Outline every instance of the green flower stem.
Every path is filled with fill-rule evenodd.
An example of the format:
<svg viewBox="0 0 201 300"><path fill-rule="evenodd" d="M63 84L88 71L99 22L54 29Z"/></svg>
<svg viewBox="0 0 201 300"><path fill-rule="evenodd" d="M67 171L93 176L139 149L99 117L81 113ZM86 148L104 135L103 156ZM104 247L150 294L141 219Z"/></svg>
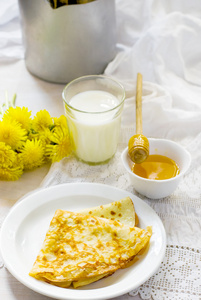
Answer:
<svg viewBox="0 0 201 300"><path fill-rule="evenodd" d="M16 100L17 96L18 95L14 94L12 99L9 102L8 93L6 90L5 95L5 102L1 105L0 106L0 119L2 119L4 114L7 109L11 107L15 107Z"/></svg>

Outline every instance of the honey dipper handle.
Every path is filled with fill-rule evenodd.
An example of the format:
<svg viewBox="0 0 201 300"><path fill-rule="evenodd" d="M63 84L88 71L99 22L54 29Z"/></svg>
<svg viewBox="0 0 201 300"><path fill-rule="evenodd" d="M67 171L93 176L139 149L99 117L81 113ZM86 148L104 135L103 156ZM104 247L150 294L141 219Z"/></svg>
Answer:
<svg viewBox="0 0 201 300"><path fill-rule="evenodd" d="M137 75L137 79L136 96L136 134L142 134L142 76L139 72Z"/></svg>

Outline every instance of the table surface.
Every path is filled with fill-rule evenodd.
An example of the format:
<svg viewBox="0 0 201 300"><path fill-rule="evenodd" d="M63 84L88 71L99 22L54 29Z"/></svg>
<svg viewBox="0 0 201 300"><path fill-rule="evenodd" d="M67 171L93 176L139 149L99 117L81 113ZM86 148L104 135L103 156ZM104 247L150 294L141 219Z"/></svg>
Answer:
<svg viewBox="0 0 201 300"><path fill-rule="evenodd" d="M165 257L157 273L138 289L115 299L121 300L140 299L201 299L201 284L200 280L201 268L201 243L200 239L201 217L201 191L200 187L201 171L201 155L200 151L201 141L201 72L200 55L201 43L200 39L201 31L201 4L197 0L187 1L169 1L168 6L166 1L153 0L149 4L131 0L120 1L116 0L116 6L118 41L117 45L118 53L115 58L107 67L104 73L117 79L126 87L126 99L122 119L122 131L116 155L106 166L97 166L93 168L89 168L74 158L51 165L46 165L29 172L25 172L19 180L11 182L0 181L0 227L8 213L15 203L36 189L67 182L97 182L111 185L131 192L147 202L161 218L167 234L167 249ZM192 161L190 169L177 189L172 195L164 199L151 200L136 193L123 169L120 160L121 153L135 129L134 114L134 106L135 82L137 72L141 72L144 78L143 127L144 132L148 137L167 138L176 141L182 145L191 153ZM34 76L26 69L17 0L11 0L6 3L0 2L0 54L0 102L4 102L5 90L10 98L17 93L17 106L26 107L35 115L39 110L47 109L51 116L58 117L64 113L63 104L61 95L65 84L50 83ZM0 294L2 299L9 300L44 300L49 298L36 293L19 282L9 273L0 257Z"/></svg>

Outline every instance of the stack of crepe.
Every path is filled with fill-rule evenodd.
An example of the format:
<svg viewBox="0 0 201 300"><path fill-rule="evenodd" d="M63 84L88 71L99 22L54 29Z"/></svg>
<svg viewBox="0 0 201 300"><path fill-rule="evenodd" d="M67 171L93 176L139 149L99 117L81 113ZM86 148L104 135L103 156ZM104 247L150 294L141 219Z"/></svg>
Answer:
<svg viewBox="0 0 201 300"><path fill-rule="evenodd" d="M77 212L66 211L58 209L55 213L51 222L42 247L40 251L29 275L39 280L42 280L54 285L61 287L72 287L76 288L96 281L112 274L119 269L127 267L129 262L131 262L138 253L148 245L151 235L150 230L146 230L136 227L136 215L133 203L131 199L128 197L118 201Z"/></svg>

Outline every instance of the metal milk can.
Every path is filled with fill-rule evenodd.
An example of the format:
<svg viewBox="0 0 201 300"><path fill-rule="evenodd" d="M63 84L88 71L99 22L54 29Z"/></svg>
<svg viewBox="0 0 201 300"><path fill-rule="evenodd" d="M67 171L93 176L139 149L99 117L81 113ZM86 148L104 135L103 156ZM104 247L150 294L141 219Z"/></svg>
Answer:
<svg viewBox="0 0 201 300"><path fill-rule="evenodd" d="M47 0L18 0L19 4L23 37L25 50L25 61L27 69L36 76L44 80L57 83L66 83L80 76L101 74L107 65L114 57L116 53L116 29L115 6L115 0L97 0L83 4L66 5L53 9Z"/></svg>

